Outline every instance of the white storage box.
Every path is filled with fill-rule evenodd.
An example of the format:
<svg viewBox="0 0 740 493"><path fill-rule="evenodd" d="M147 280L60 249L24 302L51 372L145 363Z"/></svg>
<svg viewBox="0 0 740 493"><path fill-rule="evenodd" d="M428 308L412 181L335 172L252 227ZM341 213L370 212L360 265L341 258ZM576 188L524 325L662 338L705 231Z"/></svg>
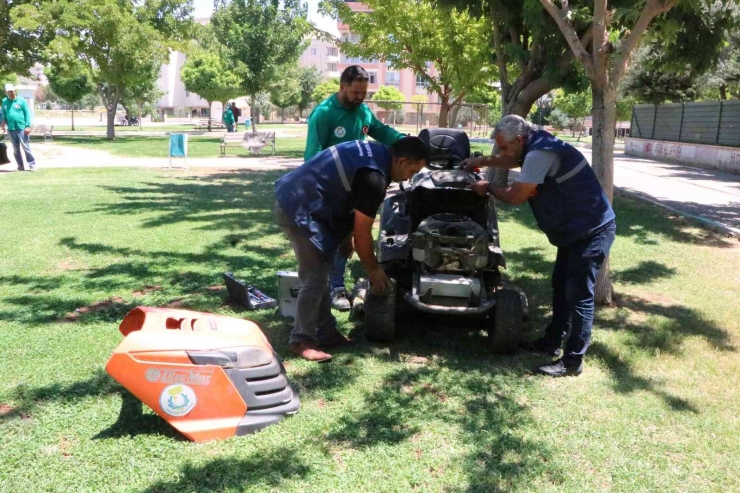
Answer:
<svg viewBox="0 0 740 493"><path fill-rule="evenodd" d="M283 317L291 317L295 319L297 298L300 285L297 272L283 271L278 271L278 299L280 312Z"/></svg>

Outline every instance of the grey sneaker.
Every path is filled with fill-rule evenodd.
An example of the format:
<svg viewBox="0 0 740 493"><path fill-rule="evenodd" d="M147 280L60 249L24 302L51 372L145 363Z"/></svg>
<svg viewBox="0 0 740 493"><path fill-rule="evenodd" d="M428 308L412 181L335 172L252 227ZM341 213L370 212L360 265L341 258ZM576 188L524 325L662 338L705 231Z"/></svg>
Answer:
<svg viewBox="0 0 740 493"><path fill-rule="evenodd" d="M583 365L582 361L574 362L566 362L561 358L548 365L537 368L539 373L553 377L577 376L581 374L583 370Z"/></svg>
<svg viewBox="0 0 740 493"><path fill-rule="evenodd" d="M348 311L352 308L348 299L345 288L336 288L332 291L331 296L331 304L334 309L341 311Z"/></svg>

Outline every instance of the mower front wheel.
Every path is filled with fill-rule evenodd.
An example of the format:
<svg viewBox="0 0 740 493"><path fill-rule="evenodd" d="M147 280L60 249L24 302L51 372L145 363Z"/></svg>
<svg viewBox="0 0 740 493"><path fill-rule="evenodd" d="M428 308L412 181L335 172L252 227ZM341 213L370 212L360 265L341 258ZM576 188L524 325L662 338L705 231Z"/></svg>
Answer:
<svg viewBox="0 0 740 493"><path fill-rule="evenodd" d="M391 279L392 289L382 293L374 293L372 289L368 289L366 294L364 308L364 319L365 335L366 339L373 342L388 343L394 339L396 330L396 292L397 288L395 279Z"/></svg>
<svg viewBox="0 0 740 493"><path fill-rule="evenodd" d="M501 288L495 292L496 305L493 310L494 312L487 321L487 326L489 345L493 352L499 354L506 354L515 352L519 346L523 327L524 309L522 299L520 294L517 290L509 288Z"/></svg>

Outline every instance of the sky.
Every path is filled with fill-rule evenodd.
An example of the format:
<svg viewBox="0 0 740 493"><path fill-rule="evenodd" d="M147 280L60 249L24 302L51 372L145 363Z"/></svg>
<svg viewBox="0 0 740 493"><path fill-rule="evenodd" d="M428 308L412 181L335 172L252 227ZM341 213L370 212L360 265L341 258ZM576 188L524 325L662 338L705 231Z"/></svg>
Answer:
<svg viewBox="0 0 740 493"><path fill-rule="evenodd" d="M308 19L314 23L318 28L331 33L338 37L338 32L335 20L322 16L317 12L319 0L307 0L308 6ZM194 4L195 8L194 15L196 18L209 17L213 10L213 0L194 0Z"/></svg>

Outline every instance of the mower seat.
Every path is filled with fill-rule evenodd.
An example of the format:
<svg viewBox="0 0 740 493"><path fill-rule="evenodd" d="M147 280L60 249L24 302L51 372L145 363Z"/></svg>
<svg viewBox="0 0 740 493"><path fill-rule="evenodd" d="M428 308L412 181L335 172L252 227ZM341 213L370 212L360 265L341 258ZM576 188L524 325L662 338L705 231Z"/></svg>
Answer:
<svg viewBox="0 0 740 493"><path fill-rule="evenodd" d="M452 169L458 165L464 160L470 157L470 143L468 135L464 132L460 130L448 128L434 128L430 129L424 129L419 133L419 137L424 143L429 150L429 159L430 167L434 169Z"/></svg>
<svg viewBox="0 0 740 493"><path fill-rule="evenodd" d="M106 364L106 371L123 386L189 439L198 442L252 433L298 412L300 405L297 394L285 375L284 368L258 325L241 319L185 310L139 307L128 313L118 328L125 337Z"/></svg>

